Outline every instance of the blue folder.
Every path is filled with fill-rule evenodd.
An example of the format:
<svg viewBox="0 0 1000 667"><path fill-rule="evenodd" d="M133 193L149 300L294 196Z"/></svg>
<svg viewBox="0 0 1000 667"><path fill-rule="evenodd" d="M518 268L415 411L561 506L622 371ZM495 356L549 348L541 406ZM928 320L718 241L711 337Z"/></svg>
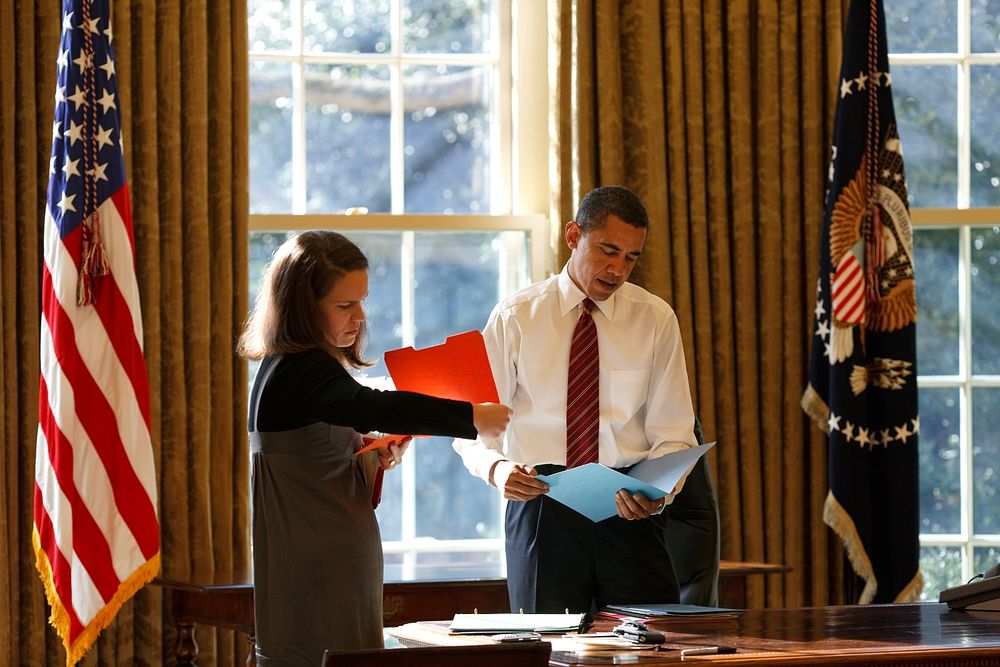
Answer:
<svg viewBox="0 0 1000 667"><path fill-rule="evenodd" d="M548 496L596 522L616 516L615 494L622 488L634 493L641 493L651 499L660 499L672 490L684 475L715 443L698 446L677 451L635 465L627 475L597 463L591 463L549 475L540 475L536 478L549 484Z"/></svg>

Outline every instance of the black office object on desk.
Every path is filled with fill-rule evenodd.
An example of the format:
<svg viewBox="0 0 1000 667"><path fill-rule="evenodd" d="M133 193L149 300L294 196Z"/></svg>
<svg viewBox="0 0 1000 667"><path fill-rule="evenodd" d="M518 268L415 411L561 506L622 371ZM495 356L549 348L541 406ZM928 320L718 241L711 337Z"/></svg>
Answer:
<svg viewBox="0 0 1000 667"><path fill-rule="evenodd" d="M1000 612L1000 565L993 567L985 573L982 579L972 581L966 584L943 590L939 593L939 602L946 602L950 608L957 609L980 611L993 611ZM1000 613L997 618L1000 620Z"/></svg>

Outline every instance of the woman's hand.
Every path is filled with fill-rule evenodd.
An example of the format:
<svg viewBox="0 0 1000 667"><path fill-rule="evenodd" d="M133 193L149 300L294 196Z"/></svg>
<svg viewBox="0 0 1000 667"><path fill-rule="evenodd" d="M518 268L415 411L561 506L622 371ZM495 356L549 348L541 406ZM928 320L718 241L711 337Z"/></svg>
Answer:
<svg viewBox="0 0 1000 667"><path fill-rule="evenodd" d="M378 458L380 467L385 470L390 470L398 465L401 461L402 457L412 440L412 437L408 437L400 443L391 445L387 448L382 448L378 449Z"/></svg>
<svg viewBox="0 0 1000 667"><path fill-rule="evenodd" d="M507 406L495 403L480 403L472 405L474 426L480 436L495 438L503 434L510 420L511 410Z"/></svg>

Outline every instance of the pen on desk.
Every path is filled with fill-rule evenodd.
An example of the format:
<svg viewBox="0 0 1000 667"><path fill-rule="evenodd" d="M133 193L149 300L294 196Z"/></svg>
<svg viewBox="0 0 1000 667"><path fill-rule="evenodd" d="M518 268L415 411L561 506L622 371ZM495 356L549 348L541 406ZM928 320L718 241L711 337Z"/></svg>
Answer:
<svg viewBox="0 0 1000 667"><path fill-rule="evenodd" d="M700 655L723 654L732 653L736 652L736 646L710 646L708 647L703 647L682 649L680 653L681 657Z"/></svg>

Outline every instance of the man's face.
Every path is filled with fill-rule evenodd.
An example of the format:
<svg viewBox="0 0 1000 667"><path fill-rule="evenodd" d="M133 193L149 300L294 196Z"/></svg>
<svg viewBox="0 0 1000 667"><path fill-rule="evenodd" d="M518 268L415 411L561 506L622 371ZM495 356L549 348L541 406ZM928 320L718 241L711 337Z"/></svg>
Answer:
<svg viewBox="0 0 1000 667"><path fill-rule="evenodd" d="M568 265L569 275L580 289L594 301L605 301L627 280L642 250L647 229L631 226L615 215L609 215L602 226L585 233L575 221L568 222L565 229L567 243L572 252Z"/></svg>

